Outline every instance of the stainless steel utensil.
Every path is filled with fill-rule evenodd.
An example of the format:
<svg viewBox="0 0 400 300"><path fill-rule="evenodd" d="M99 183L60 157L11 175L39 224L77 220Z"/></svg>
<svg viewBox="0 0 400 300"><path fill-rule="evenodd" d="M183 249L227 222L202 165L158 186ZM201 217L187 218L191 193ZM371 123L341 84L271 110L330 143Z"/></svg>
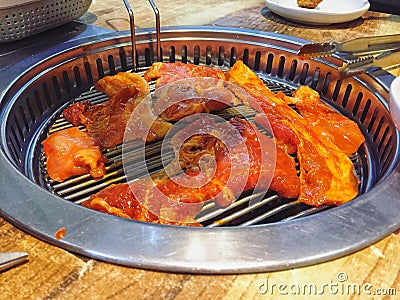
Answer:
<svg viewBox="0 0 400 300"><path fill-rule="evenodd" d="M5 253L0 253L0 272L2 272L8 270L21 264L27 261L28 254L25 252L3 252Z"/></svg>
<svg viewBox="0 0 400 300"><path fill-rule="evenodd" d="M344 65L338 69L342 77L346 77L351 76L365 72L367 72L372 68L376 67L381 68L388 68L400 65L400 48L397 49L385 51L375 56L372 55L358 58L349 62L342 64Z"/></svg>
<svg viewBox="0 0 400 300"><path fill-rule="evenodd" d="M335 53L347 53L352 54L363 55L375 53L395 49L400 47L400 34L395 34L393 35L373 36L369 37L365 37L353 39L348 41L339 43L335 42L321 43L314 43L306 44L301 47L298 52L299 56L303 58L311 58L329 56Z"/></svg>

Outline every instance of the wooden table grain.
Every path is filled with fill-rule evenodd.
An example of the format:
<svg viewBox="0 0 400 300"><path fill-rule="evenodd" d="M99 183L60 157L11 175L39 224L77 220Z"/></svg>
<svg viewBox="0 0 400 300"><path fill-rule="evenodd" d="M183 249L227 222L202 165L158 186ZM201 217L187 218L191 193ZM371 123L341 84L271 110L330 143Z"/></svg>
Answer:
<svg viewBox="0 0 400 300"><path fill-rule="evenodd" d="M79 256L51 245L25 233L5 220L0 218L0 251L26 251L29 255L29 262L0 274L0 299L322 299L395 299L400 293L400 232L393 233L375 244L353 254L331 261L312 266L281 271L252 274L228 275L198 275L158 272L119 266ZM207 25L239 27L280 33L320 42L325 41L342 41L356 37L379 34L392 34L400 32L400 16L373 12L367 12L363 17L348 23L317 27L289 22L270 12L260 0L193 1L175 0L173 1L158 1L162 26L179 25ZM116 30L124 30L129 29L128 17L122 0L93 0L91 7L83 19L92 24ZM154 27L154 16L148 1L130 1L135 12L135 22L138 27ZM399 75L398 69L392 69L392 74ZM313 290L313 285L319 289Z"/></svg>

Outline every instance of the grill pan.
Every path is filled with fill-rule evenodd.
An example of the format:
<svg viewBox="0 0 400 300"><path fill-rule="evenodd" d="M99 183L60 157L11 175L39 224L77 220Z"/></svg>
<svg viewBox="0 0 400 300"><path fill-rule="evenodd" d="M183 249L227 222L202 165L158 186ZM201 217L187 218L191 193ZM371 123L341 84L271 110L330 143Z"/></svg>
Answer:
<svg viewBox="0 0 400 300"><path fill-rule="evenodd" d="M341 79L337 70L346 58L335 56L330 58L301 61L295 53L306 41L283 35L256 31L218 27L168 27L161 30L161 37L152 29L136 30L136 45L135 65L132 60L132 46L129 32L112 33L66 43L45 54L41 53L28 60L23 60L1 72L15 75L1 94L1 133L0 186L3 195L0 201L1 215L12 223L33 235L55 245L79 254L123 265L160 270L199 273L238 273L285 269L317 263L352 253L377 241L400 227L400 183L398 162L399 148L399 136L388 112L388 86L394 77L383 70L351 78ZM318 91L327 103L358 123L367 141L353 159L361 180L359 197L340 207L313 208L293 201L289 202L270 193L255 207L249 207L246 195L225 212L208 203L198 218L206 227L192 228L144 223L120 218L87 209L77 205L92 193L112 183L124 181L124 174L118 166L120 148L108 149L105 153L110 159L106 178L97 182L84 175L59 184L51 182L43 171L43 159L40 143L48 133L70 125L60 117L61 110L74 101L89 100L94 103L104 101L106 97L92 89L93 83L104 76L134 68L136 72L144 72L158 57L165 61L180 61L226 69L240 58L260 76L271 89L289 93L300 85L308 85ZM66 232L64 239L57 239L54 234L65 226ZM158 157L154 155L154 163L156 167Z"/></svg>

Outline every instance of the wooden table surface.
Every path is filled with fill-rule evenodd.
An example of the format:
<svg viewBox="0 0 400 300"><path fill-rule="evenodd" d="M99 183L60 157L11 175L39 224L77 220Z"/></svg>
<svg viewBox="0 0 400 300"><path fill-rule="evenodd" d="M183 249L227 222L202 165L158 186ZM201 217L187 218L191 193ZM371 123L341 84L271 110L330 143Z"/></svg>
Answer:
<svg viewBox="0 0 400 300"><path fill-rule="evenodd" d="M200 275L165 273L118 266L77 256L64 250L50 245L27 234L0 218L0 251L26 251L29 255L29 262L0 274L0 299L250 299L334 299L393 299L397 297L382 294L400 294L400 232L395 232L373 245L358 252L336 260L311 266L283 271L240 275ZM177 25L208 25L240 27L275 32L317 41L342 41L357 37L378 34L392 34L400 32L400 17L383 13L367 12L363 17L349 23L325 26L309 26L286 21L269 11L262 0L191 1L176 0L157 3L161 16L162 26ZM88 12L83 19L92 24L118 30L129 29L128 17L122 0L94 0ZM154 27L154 15L147 0L131 1L135 14L135 19L137 27ZM360 294L355 290L344 291L327 288L329 283L338 283L340 276L347 276L347 283L353 283L360 288ZM294 290L296 286L304 287L313 284L319 287L326 286L322 295ZM263 291L268 282L268 287L275 286L273 290ZM397 68L393 73L398 74Z"/></svg>

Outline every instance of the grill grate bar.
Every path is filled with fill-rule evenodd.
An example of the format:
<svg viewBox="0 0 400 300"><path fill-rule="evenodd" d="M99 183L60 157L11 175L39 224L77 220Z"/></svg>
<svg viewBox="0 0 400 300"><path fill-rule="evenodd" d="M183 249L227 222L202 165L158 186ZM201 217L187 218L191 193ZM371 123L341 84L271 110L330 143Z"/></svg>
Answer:
<svg viewBox="0 0 400 300"><path fill-rule="evenodd" d="M270 205L279 198L277 195L273 195L275 196L265 198L260 200L255 203L237 211L230 214L226 217L218 219L220 220L215 221L207 227L215 227L224 225L232 222L235 220L239 219L240 217L247 216L251 215L252 212L260 208ZM242 203L238 203L240 204L238 205L248 202L250 203L249 199L244 198ZM260 194L256 194L253 198L260 198ZM263 194L265 193L260 193Z"/></svg>
<svg viewBox="0 0 400 300"><path fill-rule="evenodd" d="M268 211L254 218L239 225L237 226L241 227L253 225L261 222L266 219L284 211L292 208L297 205L301 204L302 203L296 201L294 202L287 203L283 205Z"/></svg>
<svg viewBox="0 0 400 300"><path fill-rule="evenodd" d="M218 206L213 202L210 202L205 205L197 218L195 219L199 222L203 223L211 220L230 210L233 210L248 203L252 200L254 200L257 198L261 198L265 193L263 192L261 193L255 194L250 196L237 199L236 201L227 207L223 208ZM213 226L221 225L223 224L218 222L217 222L213 222L216 224ZM227 222L222 223L224 224Z"/></svg>
<svg viewBox="0 0 400 300"><path fill-rule="evenodd" d="M80 198L82 195L94 190L96 190L91 187L95 186L99 186L103 183L104 184L110 183L115 181L115 177L119 175L118 179L125 179L123 172L124 171L120 169L113 172L108 173L103 177L101 181L93 179L90 175L84 176L84 178L80 177L81 183L68 182L70 186L62 189L54 189L59 195L64 197L68 200L72 200L76 198Z"/></svg>
<svg viewBox="0 0 400 300"><path fill-rule="evenodd" d="M119 183L123 180L125 179L125 175L120 177L116 178L100 183L96 183L96 185L91 187L87 188L86 189L73 194L65 196L63 197L67 200L71 200L71 201L76 198L80 199L76 201L73 201L78 204L83 202L89 198L91 194L92 194L99 191L100 190L109 186L112 184ZM83 193L87 194L89 195L83 195L85 194Z"/></svg>
<svg viewBox="0 0 400 300"><path fill-rule="evenodd" d="M323 206L315 207L311 207L306 210L299 212L301 213L294 214L288 217L282 219L281 221L288 221L303 217L311 215L316 213L321 212L328 209L332 207L333 206L327 205L321 205Z"/></svg>
<svg viewBox="0 0 400 300"><path fill-rule="evenodd" d="M57 125L53 127L49 130L49 134L59 131L69 128L73 127L73 125L68 122L59 122L61 123L55 124Z"/></svg>

